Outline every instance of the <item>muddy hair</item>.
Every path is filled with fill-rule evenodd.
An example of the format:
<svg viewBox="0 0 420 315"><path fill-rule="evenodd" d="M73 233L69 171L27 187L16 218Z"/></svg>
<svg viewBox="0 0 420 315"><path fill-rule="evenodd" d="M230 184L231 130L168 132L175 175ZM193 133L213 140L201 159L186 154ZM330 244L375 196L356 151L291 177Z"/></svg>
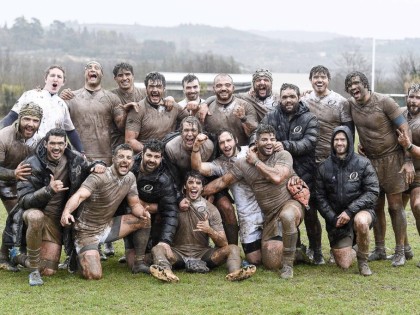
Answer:
<svg viewBox="0 0 420 315"><path fill-rule="evenodd" d="M359 76L360 80L364 87L366 87L370 92L370 87L368 79L367 79L366 75L359 71L353 71L346 76L345 81L345 90L348 94L349 92L349 86L350 88L352 78Z"/></svg>
<svg viewBox="0 0 420 315"><path fill-rule="evenodd" d="M146 88L148 87L149 81L156 82L156 81L160 81L165 89L166 85L166 80L163 74L162 74L158 72L149 72L146 76L144 82Z"/></svg>
<svg viewBox="0 0 420 315"><path fill-rule="evenodd" d="M255 133L256 135L256 139L258 140L262 134L267 133L274 134L275 136L276 132L273 126L265 124L260 124L257 128Z"/></svg>
<svg viewBox="0 0 420 315"><path fill-rule="evenodd" d="M287 89L291 89L295 91L296 91L297 96L300 97L300 91L299 87L293 84L288 83L284 83L284 85L283 83L280 89L280 95L281 93L281 92Z"/></svg>
<svg viewBox="0 0 420 315"><path fill-rule="evenodd" d="M203 186L205 186L206 183L207 185L207 179L197 171L195 170L189 170L185 175L184 180L184 184L185 186L187 182L190 177L201 180Z"/></svg>
<svg viewBox="0 0 420 315"><path fill-rule="evenodd" d="M318 65L311 68L313 69L310 70L309 79L311 80L314 74L319 73L321 73L327 75L328 79L331 80L331 76L328 68L322 65Z"/></svg>
<svg viewBox="0 0 420 315"><path fill-rule="evenodd" d="M148 149L153 152L162 153L163 155L164 151L164 144L162 141L155 139L150 139L144 143L143 150L141 151L146 152L147 148Z"/></svg>
<svg viewBox="0 0 420 315"><path fill-rule="evenodd" d="M202 126L198 118L194 116L188 116L184 118L183 118L181 122L180 123L179 130L182 134L183 128L184 123L188 123L194 126L195 125L196 125L199 133L202 133Z"/></svg>
<svg viewBox="0 0 420 315"><path fill-rule="evenodd" d="M132 65L128 63L123 62L115 65L113 69L113 74L115 78L117 76L119 71L122 70L126 70L130 71L133 76L134 74L133 66Z"/></svg>
<svg viewBox="0 0 420 315"><path fill-rule="evenodd" d="M48 79L47 78L49 74L52 69L58 69L62 71L63 73L63 82L67 81L66 80L66 73L65 68L59 65L53 65L49 66L49 67L45 69L44 74L44 79Z"/></svg>
<svg viewBox="0 0 420 315"><path fill-rule="evenodd" d="M190 73L186 75L182 80L182 85L184 88L185 84L186 84L191 82L195 80L197 80L199 84L200 82L197 76L193 74Z"/></svg>
<svg viewBox="0 0 420 315"><path fill-rule="evenodd" d="M116 147L112 150L112 156L115 157L117 155L118 151L123 150L127 150L133 152L134 152L132 148L129 144L125 143L124 143L122 144L121 144Z"/></svg>
<svg viewBox="0 0 420 315"><path fill-rule="evenodd" d="M416 84L412 84L409 88L407 92L407 95L411 93L409 92L416 92L414 93L420 92L420 84L418 83L414 83Z"/></svg>

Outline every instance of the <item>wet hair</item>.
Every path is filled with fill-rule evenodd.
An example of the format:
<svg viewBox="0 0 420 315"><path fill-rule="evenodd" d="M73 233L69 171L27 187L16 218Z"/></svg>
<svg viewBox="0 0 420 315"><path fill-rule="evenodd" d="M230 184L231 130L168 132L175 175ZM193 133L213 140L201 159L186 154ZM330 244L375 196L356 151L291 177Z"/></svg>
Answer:
<svg viewBox="0 0 420 315"><path fill-rule="evenodd" d="M153 152L164 153L164 144L162 141L155 139L151 139L144 143L143 150L143 152L146 152L147 148L148 149Z"/></svg>
<svg viewBox="0 0 420 315"><path fill-rule="evenodd" d="M296 93L298 97L300 96L300 92L299 87L293 84L288 83L284 83L284 85L283 83L280 89L280 95L281 93L281 92L287 89L291 89L295 91L296 91Z"/></svg>
<svg viewBox="0 0 420 315"><path fill-rule="evenodd" d="M191 170L187 172L184 178L184 184L185 186L187 182L190 177L201 180L203 187L207 182L207 181L205 177L197 171L195 170Z"/></svg>
<svg viewBox="0 0 420 315"><path fill-rule="evenodd" d="M275 136L276 132L273 126L265 124L260 124L257 128L255 134L256 132L256 139L258 140L262 134L267 133L274 134Z"/></svg>
<svg viewBox="0 0 420 315"><path fill-rule="evenodd" d="M414 83L416 84L412 84L409 88L407 92L407 95L411 93L409 92L416 92L414 93L420 92L420 84L418 83Z"/></svg>
<svg viewBox="0 0 420 315"><path fill-rule="evenodd" d="M60 137L64 137L64 141L66 142L67 140L67 136L65 130L64 130L60 128L54 128L50 130L49 130L45 136L44 138L45 142L48 142L50 137L53 136Z"/></svg>
<svg viewBox="0 0 420 315"><path fill-rule="evenodd" d="M62 71L63 73L63 82L67 81L66 80L66 73L64 67L63 67L59 65L53 65L49 66L49 67L45 69L44 78L44 79L48 79L47 78L49 74L52 69L58 69Z"/></svg>
<svg viewBox="0 0 420 315"><path fill-rule="evenodd" d="M217 74L214 79L213 81L213 85L215 85L216 81L216 79L218 79L220 77L226 77L230 78L230 79L233 85L233 80L231 76L229 74L223 73L219 73L221 74Z"/></svg>
<svg viewBox="0 0 420 315"><path fill-rule="evenodd" d="M118 63L118 64L114 66L113 70L113 74L115 78L117 76L119 71L122 70L126 70L130 71L134 76L133 66L130 64L123 62L122 63Z"/></svg>
<svg viewBox="0 0 420 315"><path fill-rule="evenodd" d="M321 73L327 75L328 79L331 80L331 76L328 68L322 65L318 65L311 68L313 69L310 70L309 79L311 80L314 74L315 75L317 73Z"/></svg>
<svg viewBox="0 0 420 315"><path fill-rule="evenodd" d="M349 86L351 83L352 78L359 76L361 82L370 92L370 87L369 82L366 76L366 75L359 71L353 71L346 76L345 81L345 90L348 94L349 90Z"/></svg>
<svg viewBox="0 0 420 315"><path fill-rule="evenodd" d="M190 73L185 76L184 77L182 80L182 85L184 88L185 84L186 84L191 82L195 80L197 80L200 84L200 82L197 76L193 74Z"/></svg>
<svg viewBox="0 0 420 315"><path fill-rule="evenodd" d="M133 152L134 152L132 148L129 144L125 143L124 143L122 144L121 144L114 148L112 152L112 156L115 157L120 150L127 150Z"/></svg>
<svg viewBox="0 0 420 315"><path fill-rule="evenodd" d="M162 74L158 72L149 72L146 76L144 82L144 83L147 89L149 82L150 81L154 82L156 81L160 81L165 89L166 85L166 80L163 74Z"/></svg>
<svg viewBox="0 0 420 315"><path fill-rule="evenodd" d="M196 125L199 133L202 133L202 126L198 118L194 116L188 116L184 118L183 118L180 124L180 125L179 129L181 133L183 131L183 127L184 123L189 123L193 125Z"/></svg>
<svg viewBox="0 0 420 315"><path fill-rule="evenodd" d="M221 129L216 133L217 149L217 156L221 155L223 154L220 149L219 143L219 139L222 134L226 132L226 133L230 134L230 135L235 141L237 149L240 151L241 149L240 145L238 144L238 140L236 136L234 135L232 130L227 128L223 128L225 129Z"/></svg>

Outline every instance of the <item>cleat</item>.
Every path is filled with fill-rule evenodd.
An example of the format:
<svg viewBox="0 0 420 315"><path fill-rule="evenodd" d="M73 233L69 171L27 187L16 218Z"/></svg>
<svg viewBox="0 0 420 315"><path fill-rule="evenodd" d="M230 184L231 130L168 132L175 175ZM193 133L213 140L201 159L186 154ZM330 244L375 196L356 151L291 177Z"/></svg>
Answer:
<svg viewBox="0 0 420 315"><path fill-rule="evenodd" d="M16 272L20 271L17 267L17 266L12 264L8 261L4 259L0 259L0 269L2 269L8 271Z"/></svg>
<svg viewBox="0 0 420 315"><path fill-rule="evenodd" d="M311 260L307 254L308 252L305 245L303 244L300 245L300 246L296 248L294 262L297 263L305 263L310 264L311 262Z"/></svg>
<svg viewBox="0 0 420 315"><path fill-rule="evenodd" d="M58 265L58 269L61 270L67 270L69 266L70 257L66 257L66 258L63 262Z"/></svg>
<svg viewBox="0 0 420 315"><path fill-rule="evenodd" d="M44 284L44 283L38 270L35 270L29 274L29 285L32 286L39 286Z"/></svg>
<svg viewBox="0 0 420 315"><path fill-rule="evenodd" d="M114 256L115 254L115 250L113 244L114 243L109 242L111 243L105 243L104 246L104 253L107 257Z"/></svg>
<svg viewBox="0 0 420 315"><path fill-rule="evenodd" d="M316 265L325 265L325 260L322 254L322 252L315 251L313 255L313 264Z"/></svg>
<svg viewBox="0 0 420 315"><path fill-rule="evenodd" d="M375 247L375 249L370 253L368 257L368 261L372 261L385 260L387 259L387 257L386 253L385 248L381 248Z"/></svg>
<svg viewBox="0 0 420 315"><path fill-rule="evenodd" d="M394 267L404 266L406 261L405 254L404 256L404 251L396 251L393 256L391 265Z"/></svg>
<svg viewBox="0 0 420 315"><path fill-rule="evenodd" d="M133 274L143 273L148 274L150 274L150 266L145 263L143 259L139 260L135 260L131 270Z"/></svg>
<svg viewBox="0 0 420 315"><path fill-rule="evenodd" d="M371 276L372 274L372 273L369 267L367 262L365 261L358 261L358 265L359 273L363 276Z"/></svg>
<svg viewBox="0 0 420 315"><path fill-rule="evenodd" d="M252 265L247 265L249 266L244 267L229 274L225 277L226 280L231 281L239 281L247 279L251 277L256 271L256 266Z"/></svg>
<svg viewBox="0 0 420 315"><path fill-rule="evenodd" d="M414 254L410 245L406 245L408 246L404 246L404 252L406 260L409 260L413 259L414 255ZM393 260L394 254L387 256L387 260Z"/></svg>
<svg viewBox="0 0 420 315"><path fill-rule="evenodd" d="M157 279L162 280L162 281L171 283L174 282L178 282L179 280L179 278L173 274L172 270L170 269L165 269L161 267L158 265L151 265L150 267L150 271L151 275Z"/></svg>
<svg viewBox="0 0 420 315"><path fill-rule="evenodd" d="M283 279L292 279L293 277L293 266L287 265L283 265L283 268L281 270L280 277Z"/></svg>
<svg viewBox="0 0 420 315"><path fill-rule="evenodd" d="M185 265L185 268L186 272L197 273L208 273L210 270L207 266L206 262L205 262L201 260L188 260Z"/></svg>
<svg viewBox="0 0 420 315"><path fill-rule="evenodd" d="M241 265L241 267L245 267L253 265L251 264L246 260L242 260Z"/></svg>

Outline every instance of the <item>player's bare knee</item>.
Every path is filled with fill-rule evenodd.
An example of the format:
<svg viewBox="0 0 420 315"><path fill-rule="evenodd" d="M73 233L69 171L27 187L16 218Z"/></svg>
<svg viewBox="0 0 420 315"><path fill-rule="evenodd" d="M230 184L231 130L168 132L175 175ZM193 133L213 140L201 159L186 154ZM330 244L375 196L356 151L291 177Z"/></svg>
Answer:
<svg viewBox="0 0 420 315"><path fill-rule="evenodd" d="M82 268L82 273L84 278L88 280L98 280L102 278L102 269L101 265L100 258L98 251L87 251L80 255L79 256L80 264Z"/></svg>
<svg viewBox="0 0 420 315"><path fill-rule="evenodd" d="M42 211L34 209L30 209L26 216L27 223L28 225L29 226L34 229L38 229L43 228L44 224L44 215Z"/></svg>

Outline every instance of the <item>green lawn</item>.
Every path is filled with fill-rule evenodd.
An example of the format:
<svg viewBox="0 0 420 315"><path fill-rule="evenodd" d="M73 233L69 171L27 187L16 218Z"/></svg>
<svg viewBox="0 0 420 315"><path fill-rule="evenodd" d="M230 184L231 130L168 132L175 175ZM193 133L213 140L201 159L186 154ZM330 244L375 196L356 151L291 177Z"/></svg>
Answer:
<svg viewBox="0 0 420 315"><path fill-rule="evenodd" d="M420 310L420 283L419 279L420 271L415 265L420 259L420 245L411 210L407 214L410 241L416 256L402 268L392 268L389 261L369 263L374 275L366 278L359 276L356 263L346 272L333 265L318 266L300 265L295 267L295 277L288 281L280 279L276 273L259 268L253 278L239 283L231 283L224 280L226 272L223 266L205 275L176 272L180 279L178 284L161 283L147 275L132 275L125 265L120 265L117 260L123 251L121 240L116 243L117 255L103 264L104 279L97 281L87 281L63 271L59 271L55 276L48 278L44 277L44 286L31 288L28 284L28 270L13 273L1 270L0 301L0 314L177 314L373 314L418 314ZM388 227L387 236L387 247L392 248L394 244L391 238L392 230ZM327 259L329 250L325 234L323 234L323 252ZM1 209L0 214L1 222L4 223L5 211Z"/></svg>

